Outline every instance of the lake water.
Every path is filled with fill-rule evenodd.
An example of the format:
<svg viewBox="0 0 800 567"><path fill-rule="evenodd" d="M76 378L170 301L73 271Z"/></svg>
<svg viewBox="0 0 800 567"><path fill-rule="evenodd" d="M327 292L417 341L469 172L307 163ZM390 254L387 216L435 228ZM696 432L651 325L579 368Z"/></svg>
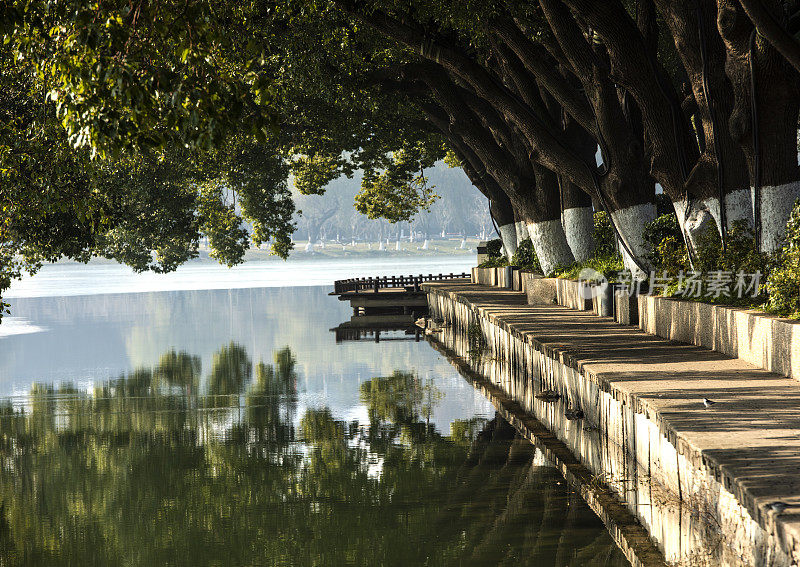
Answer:
<svg viewBox="0 0 800 567"><path fill-rule="evenodd" d="M35 277L28 277L14 283L9 291L3 295L8 298L97 294L208 289L235 289L259 287L330 286L335 280L359 277L440 273L468 273L475 262L475 255L449 257L365 257L349 259L291 259L285 262L279 260L247 262L232 268L226 268L212 262L191 261L169 274L142 273L137 275L128 267L116 264L61 264L45 265Z"/></svg>
<svg viewBox="0 0 800 567"><path fill-rule="evenodd" d="M617 566L628 565L601 522L537 451L494 412L492 406L427 343L402 340L336 343L330 329L351 316L350 306L328 295L331 281L349 268L330 264L318 275L311 266L270 280L271 267L252 268L246 284L221 288L230 276L221 268L179 272L171 280L141 279L113 266L54 266L14 290L13 317L0 327L0 371L0 565L470 565ZM372 274L462 271L469 260L435 261L399 270L371 259ZM327 286L287 287L286 283L313 285L325 277Z"/></svg>

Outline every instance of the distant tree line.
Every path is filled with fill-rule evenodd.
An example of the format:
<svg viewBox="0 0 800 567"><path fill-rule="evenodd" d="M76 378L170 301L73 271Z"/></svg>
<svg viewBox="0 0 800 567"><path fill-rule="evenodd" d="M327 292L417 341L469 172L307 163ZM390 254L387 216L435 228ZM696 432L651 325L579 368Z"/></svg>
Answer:
<svg viewBox="0 0 800 567"><path fill-rule="evenodd" d="M446 235L484 238L496 237L486 198L475 188L460 168L450 168L440 162L424 172L426 180L438 198L431 204L428 210L421 210L408 221L391 223L385 219L371 219L353 207L353 201L360 189L361 175L356 175L353 179L341 178L330 183L323 195L304 196L295 190L293 197L298 210L295 216L296 229L293 239L314 242L324 240L344 242L404 238L408 240L446 237Z"/></svg>

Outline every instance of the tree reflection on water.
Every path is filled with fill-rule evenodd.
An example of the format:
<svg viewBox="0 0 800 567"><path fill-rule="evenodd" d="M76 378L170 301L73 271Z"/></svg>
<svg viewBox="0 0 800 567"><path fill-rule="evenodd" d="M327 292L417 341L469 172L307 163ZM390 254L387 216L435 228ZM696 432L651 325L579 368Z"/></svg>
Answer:
<svg viewBox="0 0 800 567"><path fill-rule="evenodd" d="M442 393L431 383L401 370L360 384L360 401L367 409L368 423L340 421L325 407L300 407L295 356L287 347L274 353L274 362L253 364L245 348L233 342L219 349L204 380L200 359L185 352L166 352L155 367L140 369L86 391L70 386L34 385L25 399L7 399L0 409L0 564L79 565L448 565L627 565L601 523L567 487L555 469L538 461L531 446L500 418L455 420L448 435L437 430L429 418Z"/></svg>

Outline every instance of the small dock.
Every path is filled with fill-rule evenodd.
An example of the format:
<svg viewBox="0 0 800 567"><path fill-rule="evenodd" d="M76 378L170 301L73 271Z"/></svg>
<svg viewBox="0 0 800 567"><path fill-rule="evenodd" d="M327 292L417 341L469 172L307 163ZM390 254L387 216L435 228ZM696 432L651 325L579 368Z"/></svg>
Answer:
<svg viewBox="0 0 800 567"><path fill-rule="evenodd" d="M338 296L340 301L349 301L354 312L350 320L331 330L335 333L337 342L360 340L373 340L377 342L384 340L420 340L420 330L414 324L417 319L428 314L428 303L425 291L420 288L423 283L435 282L468 283L471 276L466 273L454 274L443 274L374 277L339 280L334 283L334 291L328 294Z"/></svg>
<svg viewBox="0 0 800 567"><path fill-rule="evenodd" d="M443 274L374 277L339 280L334 283L334 291L329 294L338 296L340 301L350 301L355 316L388 315L407 315L413 317L412 320L427 313L427 303L426 294L421 288L422 283L435 282L468 282L471 275L466 273L454 274Z"/></svg>

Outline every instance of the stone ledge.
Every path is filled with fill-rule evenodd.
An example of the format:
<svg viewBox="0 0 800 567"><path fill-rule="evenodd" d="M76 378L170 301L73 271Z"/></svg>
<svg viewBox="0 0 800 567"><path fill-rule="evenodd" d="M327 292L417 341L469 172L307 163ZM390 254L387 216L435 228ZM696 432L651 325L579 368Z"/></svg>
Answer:
<svg viewBox="0 0 800 567"><path fill-rule="evenodd" d="M700 489L707 504L712 507L724 487L772 541L774 535L781 549L795 560L800 560L800 513L794 512L776 516L767 509L770 502L782 500L800 508L800 416L796 410L800 405L800 386L796 381L756 368L741 360L695 346L676 344L630 327L622 327L608 319L555 306L529 306L525 294L464 284L425 284L425 290L465 306L477 317L580 375L617 402L627 415L620 424L605 425L608 437L623 446L632 442L638 459L643 450L625 434L626 424L638 416L652 423L678 459L679 466L689 474L666 475L664 484L679 493L693 495ZM706 396L719 403L709 410L700 402ZM517 356L512 350L507 356Z"/></svg>
<svg viewBox="0 0 800 567"><path fill-rule="evenodd" d="M772 316L759 311L653 296L638 296L639 326L643 331L674 341L696 345L729 355L743 360L761 368L800 380L800 321L793 321Z"/></svg>
<svg viewBox="0 0 800 567"><path fill-rule="evenodd" d="M760 368L800 380L800 322L772 316L759 311L676 299L642 295L633 296L611 287L606 291L614 296L585 299L587 283L559 278L545 278L528 273L521 273L522 287L531 305L558 305L581 311L590 311L599 316L610 316L623 325L637 325L645 332L674 341L695 345L741 359Z"/></svg>
<svg viewBox="0 0 800 567"><path fill-rule="evenodd" d="M530 272L524 272L514 266L505 266L507 267L487 268L472 267L471 282L489 286L518 291L524 291L525 275Z"/></svg>

